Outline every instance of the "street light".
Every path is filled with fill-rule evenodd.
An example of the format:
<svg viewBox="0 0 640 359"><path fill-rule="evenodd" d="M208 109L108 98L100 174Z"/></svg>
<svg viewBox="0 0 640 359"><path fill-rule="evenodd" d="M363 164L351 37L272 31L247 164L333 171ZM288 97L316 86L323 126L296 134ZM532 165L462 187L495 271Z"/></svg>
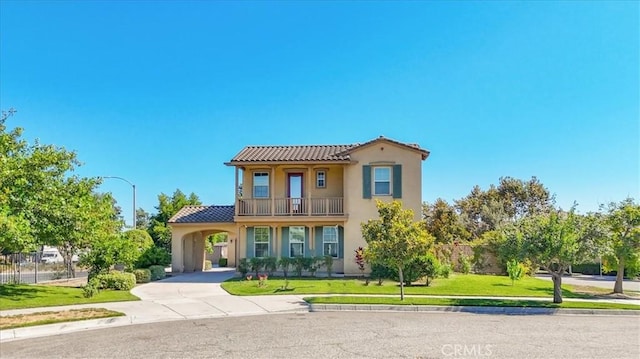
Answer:
<svg viewBox="0 0 640 359"><path fill-rule="evenodd" d="M104 176L99 178L108 179L118 179L124 181L132 186L133 190L133 216L132 214L133 220L133 229L136 229L136 188L135 184L132 183L126 179L121 177L115 176Z"/></svg>

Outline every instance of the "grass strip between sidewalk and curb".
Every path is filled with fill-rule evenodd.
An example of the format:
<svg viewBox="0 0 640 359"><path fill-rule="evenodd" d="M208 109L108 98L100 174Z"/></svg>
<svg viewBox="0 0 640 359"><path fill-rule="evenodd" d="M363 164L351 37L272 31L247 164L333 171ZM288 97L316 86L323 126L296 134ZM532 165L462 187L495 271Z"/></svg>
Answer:
<svg viewBox="0 0 640 359"><path fill-rule="evenodd" d="M402 302L399 297L375 297L353 296L333 296L331 297L305 297L304 299L307 303L314 304L340 304L383 305L421 305L444 306L475 306L498 307L542 308L562 308L585 309L604 309L627 310L640 310L640 305L618 303L600 302L568 301L558 304L549 301L535 300L519 300L497 299L471 298L439 298L417 297L406 297Z"/></svg>
<svg viewBox="0 0 640 359"><path fill-rule="evenodd" d="M132 294L128 291L102 290L96 295L90 298L84 298L82 288L35 285L27 285L23 284L17 285L0 285L0 309L5 310L44 307L83 304L112 302L127 301L136 301L140 299Z"/></svg>
<svg viewBox="0 0 640 359"><path fill-rule="evenodd" d="M120 312L108 310L103 308L88 308L86 309L78 309L63 311L50 311L0 317L0 330L10 329L50 324L65 322L69 322L93 319L97 319L124 316L125 314Z"/></svg>

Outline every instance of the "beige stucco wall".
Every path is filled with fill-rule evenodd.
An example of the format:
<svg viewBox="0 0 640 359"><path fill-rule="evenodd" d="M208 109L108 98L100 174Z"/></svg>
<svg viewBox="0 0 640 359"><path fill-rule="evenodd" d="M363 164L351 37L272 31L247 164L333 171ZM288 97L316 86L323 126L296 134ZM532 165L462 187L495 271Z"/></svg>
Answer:
<svg viewBox="0 0 640 359"><path fill-rule="evenodd" d="M199 223L197 224L170 224L172 236L171 248L172 248L171 262L172 272L186 272L201 271L204 269L205 253L205 240L208 235L221 232L227 232L229 236L228 258L229 262L229 266L235 266L235 251L234 244L237 240L237 226L233 223Z"/></svg>
<svg viewBox="0 0 640 359"><path fill-rule="evenodd" d="M344 270L346 275L355 275L359 274L356 263L348 257L360 246L365 247L366 243L361 234L361 223L378 217L375 201L377 199L387 202L393 201L392 196L378 196L372 195L372 199L364 199L362 188L363 184L362 173L362 165L390 164L402 164L402 198L397 199L403 203L403 208L414 210L414 220L420 220L422 199L421 183L422 179L422 158L420 153L405 148L391 143L381 141L360 149L351 153L351 159L358 163L348 166L345 170L344 180L345 206L345 212L348 216L348 220L345 225L345 266Z"/></svg>

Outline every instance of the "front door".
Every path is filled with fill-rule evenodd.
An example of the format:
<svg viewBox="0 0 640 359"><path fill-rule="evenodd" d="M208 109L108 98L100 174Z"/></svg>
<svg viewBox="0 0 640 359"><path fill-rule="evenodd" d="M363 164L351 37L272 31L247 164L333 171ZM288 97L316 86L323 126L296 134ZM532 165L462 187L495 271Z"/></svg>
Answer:
<svg viewBox="0 0 640 359"><path fill-rule="evenodd" d="M302 198L303 196L303 173L288 173L288 184L287 193L289 200L289 209L290 213L295 214L299 214L303 213L304 209Z"/></svg>

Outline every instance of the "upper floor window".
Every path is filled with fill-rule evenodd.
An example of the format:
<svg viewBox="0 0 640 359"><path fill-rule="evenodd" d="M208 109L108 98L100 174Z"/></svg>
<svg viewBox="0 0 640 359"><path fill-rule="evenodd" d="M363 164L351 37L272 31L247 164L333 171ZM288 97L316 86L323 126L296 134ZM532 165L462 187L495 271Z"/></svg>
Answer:
<svg viewBox="0 0 640 359"><path fill-rule="evenodd" d="M319 188L325 188L326 186L326 172L323 170L318 170L320 171L316 171L316 187Z"/></svg>
<svg viewBox="0 0 640 359"><path fill-rule="evenodd" d="M265 172L255 172L253 175L253 198L269 198L269 173Z"/></svg>
<svg viewBox="0 0 640 359"><path fill-rule="evenodd" d="M391 167L374 167L374 195L391 195Z"/></svg>

